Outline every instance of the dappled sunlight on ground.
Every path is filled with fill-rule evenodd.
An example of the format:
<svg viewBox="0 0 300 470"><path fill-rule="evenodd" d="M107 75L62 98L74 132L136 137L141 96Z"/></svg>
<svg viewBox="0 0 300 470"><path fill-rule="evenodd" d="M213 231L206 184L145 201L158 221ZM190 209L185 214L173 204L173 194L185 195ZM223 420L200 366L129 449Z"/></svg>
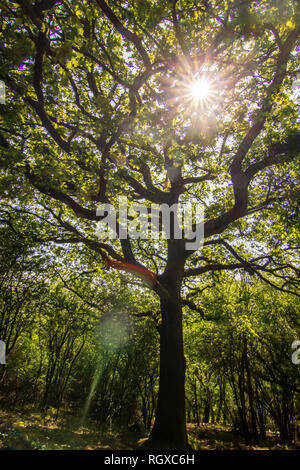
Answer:
<svg viewBox="0 0 300 470"><path fill-rule="evenodd" d="M0 450L21 450L25 449L46 450L133 450L138 448L138 442L142 436L132 432L114 433L100 433L95 423L89 423L83 427L78 424L79 420L74 417L56 420L52 417L42 417L39 413L24 414L13 412L0 411ZM289 447L281 445L277 434L269 432L265 441L260 446L247 446L240 435L232 431L229 427L211 424L201 424L197 426L193 424L188 424L189 439L193 448L199 450L283 450Z"/></svg>
<svg viewBox="0 0 300 470"><path fill-rule="evenodd" d="M101 433L96 429L96 425L90 425L87 427L78 427L76 420L69 422L62 420L55 421L53 418L43 418L37 414L31 414L26 416L16 413L8 413L0 411L0 448L13 449L69 450L74 449L89 450L114 449L118 450L127 449L133 449L137 441L139 436L133 433L122 433L122 436L115 433Z"/></svg>

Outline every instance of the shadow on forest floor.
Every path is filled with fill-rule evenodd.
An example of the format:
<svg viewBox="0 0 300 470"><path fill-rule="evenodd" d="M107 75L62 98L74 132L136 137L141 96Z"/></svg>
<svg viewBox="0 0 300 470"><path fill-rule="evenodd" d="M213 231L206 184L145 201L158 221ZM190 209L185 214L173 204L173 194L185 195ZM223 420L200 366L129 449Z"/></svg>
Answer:
<svg viewBox="0 0 300 470"><path fill-rule="evenodd" d="M240 434L234 431L229 427L213 424L201 424L197 426L193 424L187 424L190 441L193 447L198 450L287 450L292 448L279 442L279 433L268 431L267 434L266 439L258 445L245 445L244 440ZM296 448L300 449L299 442Z"/></svg>
<svg viewBox="0 0 300 470"><path fill-rule="evenodd" d="M133 450L138 448L137 442L141 436L131 432L115 433L100 433L95 424L90 423L83 427L78 427L78 421L74 418L56 420L50 417L43 418L39 413L26 414L22 413L0 411L0 450L10 449L15 450L32 449L41 450ZM188 431L191 444L194 449L205 450L250 450L287 449L287 446L280 445L277 434L269 433L265 442L259 446L245 446L241 437L230 429L224 426L210 424L197 426L192 424L188 424Z"/></svg>

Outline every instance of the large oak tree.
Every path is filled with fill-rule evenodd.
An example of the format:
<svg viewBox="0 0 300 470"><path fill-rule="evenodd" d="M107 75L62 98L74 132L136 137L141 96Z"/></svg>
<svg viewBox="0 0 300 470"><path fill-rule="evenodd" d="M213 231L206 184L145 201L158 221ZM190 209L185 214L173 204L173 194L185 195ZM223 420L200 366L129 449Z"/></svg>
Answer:
<svg viewBox="0 0 300 470"><path fill-rule="evenodd" d="M28 243L55 243L67 248L69 243L87 247L99 256L99 264L130 268L133 274L143 274L152 280L150 287L160 299L161 316L158 326L160 334L160 380L156 419L147 445L153 448L186 448L188 444L185 421L185 364L182 334L182 310L184 305L204 315L198 293L210 283L210 277L222 270L241 270L260 277L277 289L297 294L295 258L297 209L296 158L299 153L295 84L297 69L297 42L300 30L299 1L255 0L184 0L90 1L20 0L15 2L1 1L1 77L6 87L6 104L1 105L1 158L2 222ZM172 237L166 241L121 239L103 241L97 238L96 224L100 218L95 212L99 203L116 204L117 196L126 196L131 204L137 201L150 205L194 202L205 206L204 245L200 252L186 250L185 240Z"/></svg>

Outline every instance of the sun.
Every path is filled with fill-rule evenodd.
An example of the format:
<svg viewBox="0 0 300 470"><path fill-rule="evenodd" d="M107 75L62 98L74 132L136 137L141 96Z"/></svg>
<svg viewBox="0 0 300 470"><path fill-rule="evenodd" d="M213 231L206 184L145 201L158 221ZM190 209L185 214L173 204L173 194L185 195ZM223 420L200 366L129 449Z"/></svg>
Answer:
<svg viewBox="0 0 300 470"><path fill-rule="evenodd" d="M197 116L201 112L203 117L207 112L211 112L219 100L221 90L219 81L217 82L215 75L206 70L200 70L198 71L180 71L170 85L167 85L167 90L168 102L172 105L177 106L181 113L189 119L194 115Z"/></svg>
<svg viewBox="0 0 300 470"><path fill-rule="evenodd" d="M209 82L205 77L198 79L191 84L190 87L190 91L191 97L198 101L204 101L209 97L210 91L210 84Z"/></svg>

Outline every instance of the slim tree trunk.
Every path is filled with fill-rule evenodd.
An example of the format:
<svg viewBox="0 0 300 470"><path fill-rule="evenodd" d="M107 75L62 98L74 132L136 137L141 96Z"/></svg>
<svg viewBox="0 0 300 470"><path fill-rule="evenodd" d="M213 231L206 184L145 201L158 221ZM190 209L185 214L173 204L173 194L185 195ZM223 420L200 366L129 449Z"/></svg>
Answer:
<svg viewBox="0 0 300 470"><path fill-rule="evenodd" d="M205 402L204 406L203 419L203 423L207 424L208 422L209 424L210 408L209 403L206 397L204 404Z"/></svg>
<svg viewBox="0 0 300 470"><path fill-rule="evenodd" d="M200 425L200 421L198 405L197 388L197 380L195 377L193 385L194 393L195 407L195 411L196 423L198 427Z"/></svg>
<svg viewBox="0 0 300 470"><path fill-rule="evenodd" d="M245 367L247 380L247 384L249 404L251 419L251 424L252 432L251 441L252 439L254 444L258 444L259 443L259 439L257 427L257 421L255 409L254 404L253 389L252 384L252 380L250 368L248 354L248 350L247 339L245 336L243 340L244 342L244 349Z"/></svg>
<svg viewBox="0 0 300 470"><path fill-rule="evenodd" d="M216 420L217 423L220 423L221 419L221 415L224 401L225 401L225 384L223 378L224 377L220 377L219 382L219 400L217 413Z"/></svg>
<svg viewBox="0 0 300 470"><path fill-rule="evenodd" d="M148 440L145 446L152 449L184 449L188 448L185 414L185 361L183 347L182 314L182 310L180 298L180 286L181 282L179 270L175 269L171 270L171 274L163 283L163 291L160 292L160 298L162 321L160 328L160 367L159 388L156 417L152 431Z"/></svg>

